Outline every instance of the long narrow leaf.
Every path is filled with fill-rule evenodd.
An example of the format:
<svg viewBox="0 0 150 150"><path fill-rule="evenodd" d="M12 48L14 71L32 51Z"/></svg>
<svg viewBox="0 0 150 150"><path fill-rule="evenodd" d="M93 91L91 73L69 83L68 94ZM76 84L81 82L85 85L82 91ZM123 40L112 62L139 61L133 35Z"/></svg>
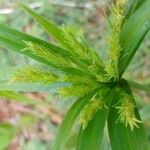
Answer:
<svg viewBox="0 0 150 150"><path fill-rule="evenodd" d="M69 54L63 49L59 47L44 41L36 38L32 36L26 34L10 28L3 25L0 25L0 39L1 47L8 48L15 51L25 55L45 64L54 67L56 67L56 65L40 57L39 57L32 53L28 51L28 52L22 50L26 47L25 41L26 42L31 42L43 45L44 46L48 49L47 50L55 52L60 53L65 56L69 56Z"/></svg>
<svg viewBox="0 0 150 150"><path fill-rule="evenodd" d="M129 18L141 5L147 0L132 0L126 15L126 18Z"/></svg>
<svg viewBox="0 0 150 150"><path fill-rule="evenodd" d="M67 141L69 135L74 123L75 123L77 117L83 108L87 103L96 93L96 91L92 92L92 93L85 96L81 98L73 104L69 111L67 113L60 127L57 135L56 138L53 149L56 150L65 150L66 141Z"/></svg>
<svg viewBox="0 0 150 150"><path fill-rule="evenodd" d="M115 90L113 89L109 89L106 93L106 97L104 97L105 105L106 103L107 108L103 108L103 109L98 111L95 115L93 119L89 122L87 127L84 129L81 128L79 132L78 141L76 150L100 150L102 145L103 134L106 120L107 120L107 116L112 100L115 95ZM110 99L106 99L109 97L110 97Z"/></svg>
<svg viewBox="0 0 150 150"><path fill-rule="evenodd" d="M64 37L64 35L61 29L59 28L51 22L45 18L40 15L39 15L29 8L23 4L20 4L21 7L29 14L43 27L47 33L51 35L59 42L64 46L65 46L67 49L69 45L65 42Z"/></svg>
<svg viewBox="0 0 150 150"><path fill-rule="evenodd" d="M42 57L42 56L40 57L33 53L29 51L25 51L22 49L26 48L25 42L31 42L35 43L40 44L47 48L47 50L55 52L60 54L65 57L66 55L69 59L70 58L70 54L64 49L49 43L31 36L13 29L10 28L3 25L0 25L0 41L1 47L7 48L25 55L33 59L46 65L52 67L57 68L59 67L50 60L47 60ZM79 75L87 74L84 69L71 68L61 67L63 68L58 68L60 69L63 71L68 74L72 74L72 70L74 74Z"/></svg>
<svg viewBox="0 0 150 150"><path fill-rule="evenodd" d="M142 123L139 123L138 126L140 128L134 127L133 131L129 126L127 126L119 121L117 121L119 117L118 110L113 106L117 106L115 105L118 104L118 100L120 99L119 93L113 101L112 106L114 107L111 107L108 118L108 127L110 139L112 147L112 150L149 150L150 146L149 148L148 140L145 133L144 128ZM132 95L131 90L130 88L126 82L125 81L121 87L122 88L129 94ZM136 105L135 110L136 119L141 120L137 107ZM135 104L135 101L134 102Z"/></svg>
<svg viewBox="0 0 150 150"><path fill-rule="evenodd" d="M64 34L63 30L62 30L51 22L42 16L38 14L31 9L25 5L24 4L20 4L23 9L37 21L44 29L48 34L53 36L58 42L59 43L66 49L67 49L69 54L67 55L68 57L69 58L81 67L82 69L87 67L86 63L85 62L84 58L77 59L75 58L81 56L76 53L77 52L72 53L71 51L72 47L70 42L66 42L66 40L65 40L67 35ZM76 44L77 46L77 43ZM96 53L95 54L96 56ZM82 71L81 72L82 74Z"/></svg>
<svg viewBox="0 0 150 150"><path fill-rule="evenodd" d="M150 11L149 13L150 7L150 1L148 0L142 4L142 5L125 23L122 30L121 35L121 43L123 48L123 52L120 58L119 66L119 70L120 76L122 75L125 70L128 66L130 62L135 54L141 43L149 30L150 26Z"/></svg>
<svg viewBox="0 0 150 150"><path fill-rule="evenodd" d="M6 37L10 39L14 39L16 41L20 41L18 42L24 44L25 41L29 41L35 43L37 43L43 45L49 49L50 50L55 51L53 52L58 52L60 53L68 56L69 55L68 52L61 48L55 45L42 40L34 37L25 33L19 31L8 27L2 24L0 24L0 35Z"/></svg>

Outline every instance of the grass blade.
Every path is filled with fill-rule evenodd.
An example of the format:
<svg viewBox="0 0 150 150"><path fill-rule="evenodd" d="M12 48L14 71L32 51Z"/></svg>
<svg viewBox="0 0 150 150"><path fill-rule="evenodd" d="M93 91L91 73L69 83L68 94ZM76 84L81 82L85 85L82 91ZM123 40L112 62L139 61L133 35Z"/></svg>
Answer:
<svg viewBox="0 0 150 150"><path fill-rule="evenodd" d="M82 68L80 69L75 68L59 67L50 60L48 60L42 57L42 56L40 57L31 51L25 51L22 49L26 48L27 44L26 46L25 42L31 42L39 44L45 46L48 51L52 51L53 52L58 53L64 57L66 57L70 58L70 53L69 53L64 49L49 43L31 36L13 29L10 28L3 25L0 25L0 41L1 47L7 48L25 55L33 59L46 65L50 67L54 67L55 68L60 69L66 73L68 74L72 74L73 71L76 75L87 74Z"/></svg>
<svg viewBox="0 0 150 150"><path fill-rule="evenodd" d="M52 51L58 53L59 53L64 56L69 56L69 54L63 49L59 47L44 41L31 36L26 34L10 28L3 25L0 25L0 39L1 47L8 48L15 51L25 55L39 62L45 63L44 64L49 66L56 67L56 65L51 62L44 59L40 57L39 57L32 53L28 51L28 52L22 50L27 46L25 43L26 42L31 42L36 43L42 45L48 49L46 50Z"/></svg>
<svg viewBox="0 0 150 150"><path fill-rule="evenodd" d="M150 26L150 12L149 14L150 6L150 1L148 0L149 1L145 1L139 9L126 21L123 27L121 34L121 43L123 48L123 52L121 55L119 63L119 72L120 76L122 75L125 70L128 66L130 62L135 54L141 43L149 30Z"/></svg>
<svg viewBox="0 0 150 150"><path fill-rule="evenodd" d="M147 0L132 0L132 1L127 12L126 17L127 18L129 18L141 5Z"/></svg>
<svg viewBox="0 0 150 150"><path fill-rule="evenodd" d="M25 43L24 44L25 40L27 43L28 41L31 42L35 43L40 44L46 47L50 50L55 51L53 52L58 52L66 56L70 55L63 49L55 45L42 40L34 37L25 33L19 31L8 27L2 24L0 24L0 36L6 37L10 39L12 39L16 41L19 41L19 43L24 45Z"/></svg>
<svg viewBox="0 0 150 150"><path fill-rule="evenodd" d="M110 99L108 99L105 97L104 96L105 103L107 107L107 108L104 107L103 109L98 111L95 115L93 119L89 122L87 127L84 129L80 128L78 139L77 146L76 150L92 150L92 149L96 150L100 150L102 145L103 134L104 130L105 124L107 117L110 105L111 105L112 100L115 95L114 94L115 91L112 88L111 92L110 89L106 92L107 98L109 95Z"/></svg>
<svg viewBox="0 0 150 150"><path fill-rule="evenodd" d="M108 118L108 129L111 143L112 147L112 150L149 150L150 146L149 148L148 140L145 133L143 124L141 123L138 124L139 128L134 127L133 132L129 126L125 126L125 124L124 124L119 121L117 121L119 117L118 111L115 107L111 107ZM124 85L127 93L131 95L131 90L127 83L125 82L124 82L121 87L122 89ZM120 97L120 94L118 94L114 100L112 106L116 106L117 103L118 105L118 101ZM135 114L137 119L138 117L138 120L142 120L141 119L136 105L135 110ZM134 102L135 104L135 101Z"/></svg>
<svg viewBox="0 0 150 150"><path fill-rule="evenodd" d="M45 18L40 15L39 15L33 11L33 10L29 8L25 5L24 4L20 4L21 7L36 20L45 30L48 34L53 36L57 41L63 45L68 48L69 45L65 42L64 37L63 31L51 22Z"/></svg>
<svg viewBox="0 0 150 150"><path fill-rule="evenodd" d="M67 113L60 127L57 135L56 138L53 149L56 150L66 150L65 147L65 145L69 135L74 123L75 123L77 117L83 108L87 103L96 93L96 91L92 92L92 93L85 96L81 98L73 104L69 111Z"/></svg>

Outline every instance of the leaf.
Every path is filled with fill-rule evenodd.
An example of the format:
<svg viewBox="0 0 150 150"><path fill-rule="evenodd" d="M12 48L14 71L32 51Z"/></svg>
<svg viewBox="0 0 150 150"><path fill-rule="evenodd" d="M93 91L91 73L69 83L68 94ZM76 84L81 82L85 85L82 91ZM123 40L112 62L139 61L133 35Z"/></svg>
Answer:
<svg viewBox="0 0 150 150"><path fill-rule="evenodd" d="M40 44L45 47L49 51L51 51L55 53L58 53L64 57L67 57L74 61L76 62L74 63L78 63L81 65L81 61L79 62L78 62L76 58L71 57L70 53L69 53L64 49L49 43L42 40L38 39L34 37L18 31L10 28L3 25L0 25L0 46L6 48L7 48L20 53L29 57L33 59L50 67L55 67L53 68L59 69L66 73L67 74L72 74L72 72L73 70L76 75L83 75L87 74L86 70L82 68L80 69L76 68L64 67L65 68L61 67L61 68L59 67L54 63L50 60L48 60L44 58L37 55L31 51L24 51L24 49L28 46L24 43L27 42L31 42L35 43Z"/></svg>
<svg viewBox="0 0 150 150"><path fill-rule="evenodd" d="M13 138L17 133L18 129L17 131L17 128L9 124L4 123L0 123L0 150L4 150L10 143Z"/></svg>
<svg viewBox="0 0 150 150"><path fill-rule="evenodd" d="M75 123L77 117L83 108L87 103L96 93L96 91L95 91L81 98L74 103L69 110L66 115L63 121L60 126L58 133L56 137L53 149L56 150L65 150L66 142L69 137L69 135L74 123Z"/></svg>
<svg viewBox="0 0 150 150"><path fill-rule="evenodd" d="M21 7L29 14L44 28L46 32L54 37L66 50L67 53L68 51L67 57L69 58L78 65L78 69L76 68L65 68L61 69L66 73L68 73L68 74L72 72L72 70L76 73L78 73L75 75L83 74L87 74L86 68L88 67L86 63L85 64L85 59L87 62L87 59L83 58L79 58L82 52L83 53L85 57L85 52L80 51L80 55L78 55L77 50L82 49L83 49L83 45L77 41L74 37L71 36L75 41L74 42L75 45L73 45L71 41L67 42L69 41L66 41L67 36L61 29L45 18L40 15L39 15L31 9L25 5L24 4L20 4ZM79 47L74 47L75 51L72 51L72 46L77 46L77 45L79 46L80 44L80 48ZM95 51L90 51L92 52L96 55L98 56ZM88 49L87 47L86 50ZM70 41L70 37L69 38ZM77 58L78 56L78 60ZM90 73L90 70L89 71Z"/></svg>
<svg viewBox="0 0 150 150"><path fill-rule="evenodd" d="M111 91L107 89L105 94L106 94L104 98L105 103L107 107L107 108L104 107L103 109L98 111L95 115L93 119L89 122L87 127L84 129L81 128L79 132L78 141L77 145L76 150L100 150L102 145L103 134L106 120L110 105L111 105L112 100L115 95L114 92L115 92L114 89L111 89ZM107 98L110 97L110 99Z"/></svg>
<svg viewBox="0 0 150 150"><path fill-rule="evenodd" d="M126 15L126 18L129 18L141 5L147 0L132 0Z"/></svg>
<svg viewBox="0 0 150 150"><path fill-rule="evenodd" d="M119 64L119 72L120 76L122 75L125 70L128 66L130 62L135 54L141 43L149 30L150 26L150 12L149 14L150 6L150 1L148 0L149 1L145 1L142 5L129 19L125 21L125 23L121 32L120 40L123 48L123 51L120 57Z"/></svg>
<svg viewBox="0 0 150 150"><path fill-rule="evenodd" d="M21 7L29 14L43 27L47 33L51 35L59 42L67 48L68 48L69 45L65 42L64 37L63 31L51 22L45 18L40 15L39 15L23 4L20 4Z"/></svg>
<svg viewBox="0 0 150 150"><path fill-rule="evenodd" d="M51 50L55 52L58 52L65 55L68 55L68 52L64 49L55 45L45 41L32 36L27 34L11 28L7 27L6 25L0 24L0 36L7 37L8 39L12 39L16 41L19 41L19 43L24 44L25 44L25 40L27 43L27 41L35 43L40 44L46 47L51 51Z"/></svg>
<svg viewBox="0 0 150 150"><path fill-rule="evenodd" d="M22 49L26 48L26 46L25 42L31 42L43 45L44 46L48 49L47 50L55 52L60 53L65 56L68 55L66 56L70 55L63 49L59 47L44 41L33 37L24 33L18 31L10 28L3 25L0 25L0 41L1 47L7 48L20 53L25 55L35 60L51 67L56 67L56 65L51 62L44 59L45 58L40 57L33 53L28 51L29 52L27 52Z"/></svg>
<svg viewBox="0 0 150 150"><path fill-rule="evenodd" d="M119 117L118 111L115 107L111 107L110 112L109 110L108 121L108 128L112 150L149 150L150 146L149 148L148 140L146 136L143 124L141 123L138 124L139 128L135 127L132 132L131 128L128 125L126 128L125 124L124 124L119 121L117 121ZM119 88L123 89L125 91L130 95L132 95L131 90L128 84L124 81L123 81L120 86ZM115 106L118 102L120 98L120 94L116 94L116 96L114 100L113 101L112 106ZM136 105L135 110L136 119L141 120L137 107ZM135 104L135 101L134 102Z"/></svg>

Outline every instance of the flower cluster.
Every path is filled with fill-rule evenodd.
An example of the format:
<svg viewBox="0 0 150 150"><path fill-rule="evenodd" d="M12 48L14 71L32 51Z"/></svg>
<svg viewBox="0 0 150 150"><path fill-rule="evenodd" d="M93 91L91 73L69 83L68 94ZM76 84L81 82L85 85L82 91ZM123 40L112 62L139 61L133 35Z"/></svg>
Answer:
<svg viewBox="0 0 150 150"><path fill-rule="evenodd" d="M129 95L124 95L122 99L121 100L121 105L116 107L116 109L118 109L119 116L118 120L127 126L129 125L132 131L134 128L135 127L139 128L138 127L138 123L141 123L141 121L136 118L134 109L135 107L134 103L133 102L132 97L128 96Z"/></svg>

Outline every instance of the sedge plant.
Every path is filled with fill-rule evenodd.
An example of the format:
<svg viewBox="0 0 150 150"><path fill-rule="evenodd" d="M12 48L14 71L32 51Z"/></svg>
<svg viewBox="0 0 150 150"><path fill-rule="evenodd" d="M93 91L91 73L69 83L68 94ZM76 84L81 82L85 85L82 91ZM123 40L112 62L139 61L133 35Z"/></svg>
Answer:
<svg viewBox="0 0 150 150"><path fill-rule="evenodd" d="M149 150L150 148L146 135L131 88L132 84L135 87L143 89L140 85L132 82L130 82L122 77L138 49L144 38L148 32L150 27L150 0L135 0L131 1L123 0L116 0L111 7L111 15L109 19L109 27L107 39L107 61L104 61L100 55L81 38L75 36L70 30L58 26L38 14L23 4L20 6L29 14L43 27L45 31L57 41L58 45L55 45L43 40L39 39L3 25L0 25L0 46L7 48L25 55L52 69L47 70L45 67L30 66L26 66L12 73L7 85L5 87L13 86L12 91L19 83L19 90L22 91L20 84L24 84L25 83L31 85L38 83L43 86L48 87L58 82L61 86L54 90L62 97L76 97L76 101L70 108L66 114L61 124L52 148L54 150L67 150L66 144L67 143L74 125L75 124L79 127L77 140L75 143L75 150L101 150L104 129L107 121L107 126L112 150ZM26 90L25 86L22 90Z"/></svg>

